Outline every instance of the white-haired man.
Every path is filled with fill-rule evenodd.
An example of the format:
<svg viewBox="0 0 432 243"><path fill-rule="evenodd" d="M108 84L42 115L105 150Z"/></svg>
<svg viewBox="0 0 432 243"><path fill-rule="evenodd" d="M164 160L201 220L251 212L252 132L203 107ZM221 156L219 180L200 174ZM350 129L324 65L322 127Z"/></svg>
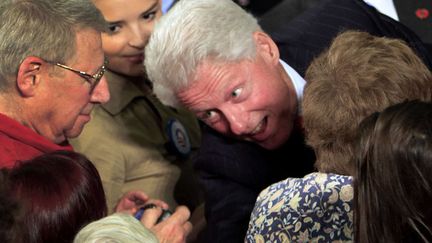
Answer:
<svg viewBox="0 0 432 243"><path fill-rule="evenodd" d="M181 104L195 113L205 124L201 150L195 166L201 171L201 178L207 192L206 205L206 214L208 225L206 242L242 242L246 231L249 217L258 193L271 183L290 176L302 176L312 170L313 153L304 145L301 133L301 112L298 108L302 98L305 71L312 59L328 46L333 38L343 30L352 29L365 31L375 35L403 38L431 68L431 62L423 45L415 34L389 17L382 15L361 0L326 0L295 19L274 29L269 35L261 29L254 17L248 14L230 0L180 0L160 21L154 31L147 47L145 64L149 78L154 82L154 90L160 99L171 105Z"/></svg>

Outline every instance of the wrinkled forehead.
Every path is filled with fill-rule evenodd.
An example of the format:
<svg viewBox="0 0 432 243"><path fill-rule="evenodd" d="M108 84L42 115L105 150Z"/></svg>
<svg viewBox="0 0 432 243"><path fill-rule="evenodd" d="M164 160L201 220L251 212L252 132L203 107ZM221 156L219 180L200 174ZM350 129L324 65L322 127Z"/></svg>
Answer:
<svg viewBox="0 0 432 243"><path fill-rule="evenodd" d="M239 74L243 69L248 68L252 61L248 59L232 60L224 60L212 58L207 58L200 62L199 62L194 71L189 77L189 86L193 85L202 80L206 80L219 79L223 77L230 78Z"/></svg>
<svg viewBox="0 0 432 243"><path fill-rule="evenodd" d="M239 62L217 61L211 60L205 60L197 65L194 73L190 76L189 81L189 85L181 90L185 91L192 88L197 89L208 89L223 88L227 85L226 83L233 79L238 73L239 69L242 69L242 64Z"/></svg>
<svg viewBox="0 0 432 243"><path fill-rule="evenodd" d="M219 95L241 79L247 78L250 62L246 61L229 62L213 61L205 61L198 65L195 72L191 77L189 81L189 85L180 89L176 93L178 99L187 107L193 106L204 101L209 102L213 99L220 98Z"/></svg>

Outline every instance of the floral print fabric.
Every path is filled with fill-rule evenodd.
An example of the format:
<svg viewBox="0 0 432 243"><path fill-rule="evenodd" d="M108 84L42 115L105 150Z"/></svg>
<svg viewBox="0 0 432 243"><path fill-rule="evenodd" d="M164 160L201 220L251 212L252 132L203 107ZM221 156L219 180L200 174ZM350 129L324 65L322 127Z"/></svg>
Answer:
<svg viewBox="0 0 432 243"><path fill-rule="evenodd" d="M353 190L351 177L333 174L313 173L301 178L289 178L285 180L274 184L262 191L258 197L249 224L249 228L244 242L254 242L258 243L271 242L351 242L353 237L353 214L352 210Z"/></svg>

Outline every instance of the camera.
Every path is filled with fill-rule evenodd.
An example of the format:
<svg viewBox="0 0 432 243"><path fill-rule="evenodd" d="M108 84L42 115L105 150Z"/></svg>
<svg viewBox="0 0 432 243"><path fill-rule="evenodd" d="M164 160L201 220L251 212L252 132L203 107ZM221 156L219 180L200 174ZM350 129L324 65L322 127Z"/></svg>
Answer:
<svg viewBox="0 0 432 243"><path fill-rule="evenodd" d="M142 207L136 212L134 216L137 220L141 220L143 214L146 209L154 208L158 206L154 205L155 204L149 204ZM163 221L172 215L172 213L170 210L162 209L162 213L157 220L156 223L159 223Z"/></svg>
<svg viewBox="0 0 432 243"><path fill-rule="evenodd" d="M172 212L169 210L162 209L163 212L162 213L158 219L156 223L159 223L165 220L172 215Z"/></svg>

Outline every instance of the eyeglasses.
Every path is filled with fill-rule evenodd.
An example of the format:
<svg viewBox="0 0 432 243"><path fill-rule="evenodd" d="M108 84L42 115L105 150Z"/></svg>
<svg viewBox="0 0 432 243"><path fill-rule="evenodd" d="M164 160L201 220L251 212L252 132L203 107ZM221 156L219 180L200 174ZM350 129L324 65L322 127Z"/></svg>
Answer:
<svg viewBox="0 0 432 243"><path fill-rule="evenodd" d="M106 70L106 68L108 64L108 60L106 59L105 59L103 64L94 75L91 75L83 71L80 71L72 68L63 64L54 62L46 61L47 62L62 68L73 72L77 74L86 80L90 85L90 93L92 93L95 88L99 83L103 76Z"/></svg>

